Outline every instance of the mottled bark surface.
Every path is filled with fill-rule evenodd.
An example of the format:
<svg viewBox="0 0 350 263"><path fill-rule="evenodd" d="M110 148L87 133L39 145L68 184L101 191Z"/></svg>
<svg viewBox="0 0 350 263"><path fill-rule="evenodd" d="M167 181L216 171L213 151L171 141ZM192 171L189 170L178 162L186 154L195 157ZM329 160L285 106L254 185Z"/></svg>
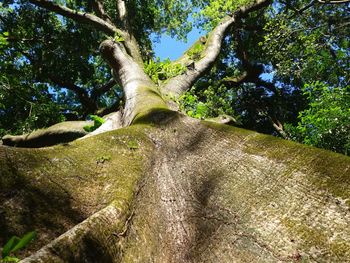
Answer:
<svg viewBox="0 0 350 263"><path fill-rule="evenodd" d="M45 246L23 262L299 262L350 262L350 213L349 209L350 185L350 161L348 157L228 126L195 120L175 114L168 116L164 113L155 118L156 124L141 124L101 134L63 146L32 150L0 147L1 177L1 209L0 218L2 243L13 234L21 234L34 228L38 231L39 236L28 253Z"/></svg>

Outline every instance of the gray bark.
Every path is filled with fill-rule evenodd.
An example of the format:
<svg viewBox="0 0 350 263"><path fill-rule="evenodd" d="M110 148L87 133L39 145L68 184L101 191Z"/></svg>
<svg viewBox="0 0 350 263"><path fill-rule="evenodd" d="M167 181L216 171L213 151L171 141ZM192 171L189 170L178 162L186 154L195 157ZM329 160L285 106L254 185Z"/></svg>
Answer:
<svg viewBox="0 0 350 263"><path fill-rule="evenodd" d="M111 40L106 40L101 44L100 49L102 55L114 71L120 85L123 87L125 99L125 103L122 122L124 127L130 125L135 119L137 115L144 114L155 108L161 108L159 107L167 108L165 103L161 97L156 86L144 72L137 62L132 59L127 53L123 51L122 45Z"/></svg>
<svg viewBox="0 0 350 263"><path fill-rule="evenodd" d="M210 122L202 122L178 115L172 115L161 125L137 125L84 139L67 146L31 151L0 147L1 175L2 220L12 223L2 227L7 234L11 228L25 229L34 227L39 230L38 245L48 244L23 262L102 262L157 262L348 262L350 258L350 212L349 208L350 164L349 157L244 130ZM46 217L45 209L32 209L36 205L52 209ZM62 235L56 239L57 233L52 229L60 229ZM100 159L100 155L111 155L110 159ZM22 213L11 213L11 207ZM43 193L50 198L39 198ZM9 194L11 189L16 189L15 193ZM137 142L135 147L129 142Z"/></svg>

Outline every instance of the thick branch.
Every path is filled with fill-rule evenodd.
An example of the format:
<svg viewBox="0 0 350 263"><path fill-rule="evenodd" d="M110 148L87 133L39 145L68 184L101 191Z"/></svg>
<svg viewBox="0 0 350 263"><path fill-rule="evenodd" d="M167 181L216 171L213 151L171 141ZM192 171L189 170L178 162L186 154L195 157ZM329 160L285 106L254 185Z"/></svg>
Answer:
<svg viewBox="0 0 350 263"><path fill-rule="evenodd" d="M103 4L100 0L93 0L92 3L93 8L97 15L103 19L110 24L113 25L113 22L109 15L105 12Z"/></svg>
<svg viewBox="0 0 350 263"><path fill-rule="evenodd" d="M201 59L197 61L193 61L190 57L186 55L179 60L182 64L192 65L188 69L185 74L179 75L169 80L163 88L163 92L166 94L171 94L176 97L178 97L187 90L211 67L217 58L220 52L223 39L228 28L234 24L238 20L243 17L247 16L251 12L260 9L268 5L273 1L269 0L257 0L256 2L250 5L245 6L241 8L232 16L227 16L221 20L221 21L213 30L209 35L208 39L205 45L205 50L201 54Z"/></svg>
<svg viewBox="0 0 350 263"><path fill-rule="evenodd" d="M50 11L52 11L65 17L70 18L78 22L82 23L89 24L102 31L109 35L115 36L114 35L118 30L114 25L107 22L101 18L98 17L92 14L80 12L71 9L64 6L59 5L53 2L46 0L30 0L30 2L37 6L44 8Z"/></svg>
<svg viewBox="0 0 350 263"><path fill-rule="evenodd" d="M132 28L130 24L130 20L128 16L127 8L124 0L117 0L117 7L120 23L121 21L122 28L125 33L122 37L126 40L124 44L130 56L132 56L135 60L140 66L143 66L143 62L138 44L135 37L134 36Z"/></svg>
<svg viewBox="0 0 350 263"><path fill-rule="evenodd" d="M149 78L137 64L130 55L123 51L123 47L121 43L110 40L106 40L101 43L100 47L100 51L103 57L116 74L117 80L122 87L124 88L129 85L131 85L135 81L150 82Z"/></svg>
<svg viewBox="0 0 350 263"><path fill-rule="evenodd" d="M92 90L91 95L92 98L96 98L107 92L113 88L116 84L116 81L114 79L110 79L108 82L103 85L99 87L96 87Z"/></svg>
<svg viewBox="0 0 350 263"><path fill-rule="evenodd" d="M183 92L189 89L202 74L212 66L220 52L221 46L222 41L224 37L224 34L228 27L232 25L235 21L235 17L230 17L228 16L223 19L215 29L211 32L207 41L205 50L202 53L202 58L198 61L194 61L190 58L187 58L187 64L186 59L181 61L185 64L190 65L185 73L177 76L169 80L163 88L163 92L166 94L171 94L178 98Z"/></svg>
<svg viewBox="0 0 350 263"><path fill-rule="evenodd" d="M125 98L125 105L123 115L123 126L128 126L134 121L139 114L143 114L156 108L166 108L166 106L154 84L144 72L142 67L130 56L124 51L122 45L111 40L106 40L100 44L100 51L103 57L112 69L115 74L115 78L123 89Z"/></svg>
<svg viewBox="0 0 350 263"><path fill-rule="evenodd" d="M127 9L124 0L117 0L117 8L120 22L121 22L124 29L128 29L129 28L128 17Z"/></svg>

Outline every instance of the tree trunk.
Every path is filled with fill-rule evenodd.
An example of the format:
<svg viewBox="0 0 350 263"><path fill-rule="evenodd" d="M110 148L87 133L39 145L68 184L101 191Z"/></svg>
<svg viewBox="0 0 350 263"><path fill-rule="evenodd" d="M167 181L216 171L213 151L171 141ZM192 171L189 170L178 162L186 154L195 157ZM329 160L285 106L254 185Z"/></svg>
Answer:
<svg viewBox="0 0 350 263"><path fill-rule="evenodd" d="M125 103L123 111L112 116L104 127L123 128L101 133L58 146L37 149L15 148L0 146L0 228L3 232L0 242L3 243L14 234L19 235L35 229L38 233L38 238L23 256L28 256L23 262L216 262L350 262L350 161L348 157L245 130L219 124L191 119L169 109L165 98L170 95L177 97L187 90L213 65L219 53L226 31L249 13L269 5L271 0L258 0L223 18L209 35L197 60L186 54L176 62L184 66L192 66L158 86L145 74L139 49L128 22L124 1L117 1L122 29L118 29L110 20L98 2L95 7L97 15L79 12L46 0L29 0L34 4L79 22L92 25L111 36L120 35L119 41L105 40L100 46L101 54L115 74L115 79L123 89Z"/></svg>
<svg viewBox="0 0 350 263"><path fill-rule="evenodd" d="M38 149L23 149L0 146L0 201L2 205L0 213L1 244L13 234L19 235L34 229L38 232L38 237L25 254L35 253L22 262L284 262L302 261L311 262L350 262L350 161L348 157L253 132L215 123L199 121L168 111L161 114L150 114L151 123L136 124L129 127L104 133L65 145Z"/></svg>
<svg viewBox="0 0 350 263"><path fill-rule="evenodd" d="M165 102L162 98L160 92L156 86L146 74L139 64L126 53L123 47L120 43L109 40L105 40L100 46L100 50L102 55L114 72L115 77L116 79L123 89L124 93L124 99L125 103L123 111L122 122L122 126L128 126L134 122L143 118L154 111L163 111L168 109Z"/></svg>

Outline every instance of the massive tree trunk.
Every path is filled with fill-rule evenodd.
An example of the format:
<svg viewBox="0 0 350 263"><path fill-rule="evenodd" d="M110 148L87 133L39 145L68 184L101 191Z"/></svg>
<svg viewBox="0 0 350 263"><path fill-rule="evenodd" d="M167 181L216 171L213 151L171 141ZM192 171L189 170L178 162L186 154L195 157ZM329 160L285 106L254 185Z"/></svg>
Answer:
<svg viewBox="0 0 350 263"><path fill-rule="evenodd" d="M38 231L38 238L29 248L27 255L43 247L22 262L282 262L303 261L318 262L346 262L350 260L350 159L345 156L301 145L273 137L220 124L195 120L170 111L160 115L156 113L156 123L139 124L94 136L65 145L38 149L24 149L0 146L0 162L1 172L0 183L2 244L13 233L21 234L34 229Z"/></svg>

